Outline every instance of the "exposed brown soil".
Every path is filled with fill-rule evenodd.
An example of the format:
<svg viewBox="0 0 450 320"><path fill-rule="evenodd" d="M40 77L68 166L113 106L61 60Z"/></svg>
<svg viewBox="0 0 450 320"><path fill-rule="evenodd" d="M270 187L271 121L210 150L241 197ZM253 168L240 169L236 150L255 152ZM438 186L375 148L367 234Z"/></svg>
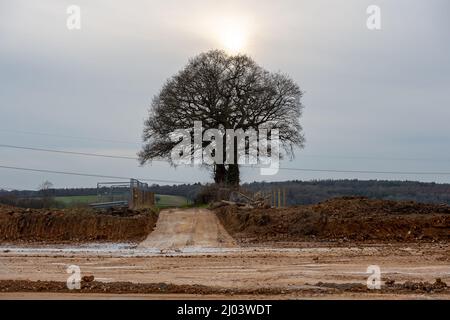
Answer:
<svg viewBox="0 0 450 320"><path fill-rule="evenodd" d="M234 206L221 207L215 210L226 230L241 243L281 242L290 241L358 241L397 242L426 241L450 241L450 206L446 205L421 204L413 202L403 202L380 200L372 200L362 197L345 197L329 200L316 205L298 206L281 209L245 209Z"/></svg>
<svg viewBox="0 0 450 320"><path fill-rule="evenodd" d="M450 289L445 282L438 278L433 283L427 282L418 282L408 281L400 284L396 284L394 280L386 280L384 286L381 287L380 292L404 293L408 292L425 293L450 293ZM343 291L360 292L369 292L374 289L369 289L366 285L358 283L326 283L320 282L315 284L316 286L324 288L332 288Z"/></svg>
<svg viewBox="0 0 450 320"><path fill-rule="evenodd" d="M396 299L400 297L450 299L450 289L441 290L443 286L440 281L450 284L449 262L450 252L447 242L435 243L390 243L378 244L356 243L346 244L319 242L296 242L297 248L253 247L203 253L164 252L160 253L150 253L138 252L133 249L124 254L123 250L113 251L45 251L22 251L26 246L17 249L12 247L7 251L0 251L0 280L4 280L0 299L15 296L14 292L27 291L31 298L47 297L48 292L56 292L52 283L57 281L61 295L89 298L89 294L101 296L110 294L123 297L135 294L156 295L160 298L180 294L201 297L217 295L224 297L271 298L355 298ZM67 268L72 265L79 265L82 278L89 284L83 292L64 289L68 277ZM370 273L366 272L369 265L379 265L381 272L382 290L367 290L366 285ZM11 280L32 282L9 282Z"/></svg>
<svg viewBox="0 0 450 320"><path fill-rule="evenodd" d="M165 283L145 283L117 282L107 283L94 281L90 282L81 281L81 289L68 290L66 282L48 281L8 280L0 280L0 292L36 292L85 293L142 294L152 294L157 293L172 294L176 293L181 294L194 294L209 295L213 294L236 295L273 295L294 294L317 293L326 294L344 292L356 292L361 293L374 291L359 283L324 283L320 282L314 285L297 288L276 288L272 287L252 288L230 288L212 287L201 285L177 285ZM438 279L434 283L422 282L409 282L402 284L393 284L385 285L376 293L442 293L446 294L450 293L450 289L447 284Z"/></svg>
<svg viewBox="0 0 450 320"><path fill-rule="evenodd" d="M154 295L167 298L172 295L237 297L318 298L331 297L374 298L379 299L403 297L450 299L448 264L450 259L448 243L450 239L450 207L402 202L371 200L363 198L339 198L316 205L276 209L244 209L231 206L218 209L216 213L226 230L243 246L214 248L222 243L224 230L212 212L196 209L167 211L159 222L159 229L138 247L126 251L113 249L93 251L35 248L31 243L20 247L5 247L0 254L0 297L13 297L24 292L35 298L44 297L50 293L74 297L114 295L124 297L128 295ZM97 212L82 210L27 210L0 206L0 236L20 234L19 240L72 241L68 248L75 248L77 239L122 241L137 238L144 239L154 226L158 214L149 211ZM82 290L67 290L67 268L70 264L79 266L83 276ZM369 264L381 267L382 290L369 290L366 285ZM158 252L146 249L153 248L176 248ZM191 244L200 248L186 250ZM212 249L206 250L209 244L214 244ZM45 233L52 234L45 239Z"/></svg>
<svg viewBox="0 0 450 320"><path fill-rule="evenodd" d="M118 209L102 211L97 211L88 208L78 209L25 209L8 206L0 205L0 242L24 241L31 242L63 242L67 241L76 242L99 241L142 241L155 226L158 215L155 211L148 209L134 211L126 209Z"/></svg>

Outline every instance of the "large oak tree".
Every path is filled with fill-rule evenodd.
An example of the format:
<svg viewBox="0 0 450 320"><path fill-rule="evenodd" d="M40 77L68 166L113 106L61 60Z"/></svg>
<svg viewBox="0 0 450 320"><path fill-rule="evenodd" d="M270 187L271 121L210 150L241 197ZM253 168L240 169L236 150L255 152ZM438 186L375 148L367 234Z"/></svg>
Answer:
<svg viewBox="0 0 450 320"><path fill-rule="evenodd" d="M269 72L257 65L253 59L246 55L229 55L222 51L214 50L199 55L191 59L181 71L166 82L159 93L153 99L148 118L145 122L143 135L144 145L139 155L141 165L154 159L170 159L171 151L178 143L170 139L170 134L177 129L193 128L195 121L202 121L203 130L212 129L253 129L257 131L261 128L279 129L279 138L286 155L293 157L295 147L303 147L304 140L301 126L299 121L302 113L302 106L301 102L302 92L297 84L285 74ZM214 182L235 185L239 183L239 164L213 164Z"/></svg>

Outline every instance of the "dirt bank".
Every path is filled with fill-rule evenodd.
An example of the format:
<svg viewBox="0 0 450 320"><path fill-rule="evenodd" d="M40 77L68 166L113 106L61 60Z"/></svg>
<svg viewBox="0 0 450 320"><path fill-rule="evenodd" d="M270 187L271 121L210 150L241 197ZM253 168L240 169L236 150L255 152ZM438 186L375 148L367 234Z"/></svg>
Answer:
<svg viewBox="0 0 450 320"><path fill-rule="evenodd" d="M13 242L17 241L40 242L58 242L75 241L79 242L96 241L140 241L144 239L153 228L158 217L157 213L149 209L134 211L126 209L102 211L97 211L88 208L84 209L25 209L0 205L0 242Z"/></svg>
<svg viewBox="0 0 450 320"><path fill-rule="evenodd" d="M104 293L127 294L133 293L144 294L152 294L156 293L165 294L194 294L209 295L213 294L234 295L280 295L295 294L302 295L307 293L324 294L338 294L344 292L351 292L366 293L374 291L367 288L367 286L359 283L324 283L320 282L314 285L308 285L298 288L280 288L266 287L254 289L212 287L200 285L177 285L165 283L143 283L121 282L113 282L107 283L94 281L92 282L81 282L81 288L78 290L68 290L66 282L46 281L10 280L0 280L0 293L13 292L41 292L82 293ZM433 293L450 294L449 288L446 283L437 278L434 283L424 282L408 282L401 284L384 284L377 294L389 293L393 293L397 294L402 293Z"/></svg>
<svg viewBox="0 0 450 320"><path fill-rule="evenodd" d="M243 243L314 241L356 241L399 242L410 241L450 241L450 206L379 200L372 200L361 197L345 197L329 200L316 205L298 206L281 209L245 209L234 206L221 207L215 210L225 229L236 239Z"/></svg>

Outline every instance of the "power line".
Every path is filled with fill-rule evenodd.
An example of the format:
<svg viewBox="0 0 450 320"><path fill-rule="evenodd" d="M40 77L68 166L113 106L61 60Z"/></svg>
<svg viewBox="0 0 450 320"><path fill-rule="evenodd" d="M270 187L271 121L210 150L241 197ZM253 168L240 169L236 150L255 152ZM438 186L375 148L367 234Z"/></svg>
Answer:
<svg viewBox="0 0 450 320"><path fill-rule="evenodd" d="M408 161L442 161L449 162L450 159L419 158L409 157L390 157L368 156L360 156L356 155L344 156L337 155L305 154L299 155L304 157L319 158L328 158L355 159L378 160ZM49 136L61 138L61 137L66 138L82 140L107 142L124 144L135 145L133 146L139 145L139 143L128 141L117 140L100 138L92 137L87 137L64 135L57 134L51 133L47 133L28 131L8 130L4 129L0 129L0 131L5 132L9 132L23 134L36 135ZM45 151L61 153L67 153L83 155L103 157L109 158L138 159L131 157L126 157L110 155L104 155L88 153L67 152L63 151L49 150L35 148L39 151ZM34 148L20 147L23 149L27 149L31 150ZM160 161L165 162L164 160L153 160L156 161Z"/></svg>
<svg viewBox="0 0 450 320"><path fill-rule="evenodd" d="M370 174L387 174L410 175L450 175L450 172L426 172L404 171L390 171L368 170L350 170L328 169L297 168L285 167L279 167L279 171L280 170L312 172L345 173ZM8 148L21 149L33 151L47 152L65 154L87 156L132 160L138 160L137 157L122 156L102 154L70 151L51 149L40 148L19 146L12 145L0 144L0 147ZM252 165L242 165L243 167L255 169L265 168L264 167ZM157 159L152 161L167 163L169 161L164 160Z"/></svg>
<svg viewBox="0 0 450 320"><path fill-rule="evenodd" d="M113 179L128 180L132 179L131 177L111 176L107 175L93 174L83 173L64 171L58 171L42 169L29 168L9 166L0 165L0 169L6 169L24 171L35 172L46 173L57 174L77 176L91 177L100 178ZM183 181L169 180L157 179L137 178L137 180L151 182L161 182L165 183L184 184L189 184L190 182Z"/></svg>
<svg viewBox="0 0 450 320"><path fill-rule="evenodd" d="M368 156L362 156L352 155L348 156L338 155L325 155L315 154L317 155L311 154L300 154L300 156L312 158L321 158L344 159L352 159L373 160L377 160L400 161L429 161L450 162L450 158L446 159L424 158L402 157L390 157Z"/></svg>
<svg viewBox="0 0 450 320"><path fill-rule="evenodd" d="M94 153L80 152L62 150L50 149L42 148L30 147L11 145L4 144L0 144L0 147L7 148L18 149L34 151L47 152L65 154L88 156L107 158L125 159L130 160L138 160L138 158L136 157L125 156L111 155Z"/></svg>
<svg viewBox="0 0 450 320"><path fill-rule="evenodd" d="M72 151L62 150L43 148L20 146L7 144L0 144L0 147L6 148L19 149L34 151L49 152L54 153L67 154L98 157L130 160L134 160L138 161L140 158L136 157L104 154ZM379 160L387 160L410 161L450 161L450 159L442 159L420 158L392 158L357 156L343 156L321 155L313 155L301 154L300 157L325 158L331 158L354 159ZM157 159L152 161L168 163L166 160Z"/></svg>
<svg viewBox="0 0 450 320"><path fill-rule="evenodd" d="M53 149L41 148L21 146L12 145L4 144L0 144L0 147L7 148L24 150L44 152L57 153L62 154L75 155L86 156L106 158L121 159L139 161L138 157L125 156L106 154L94 153L82 152L72 151ZM168 160L156 159L150 162L155 162L168 163Z"/></svg>
<svg viewBox="0 0 450 320"><path fill-rule="evenodd" d="M80 140L97 141L115 143L134 145L137 145L138 143L130 141L107 139L92 137L87 137L75 136L59 134L49 133L36 132L30 131L8 130L4 129L0 129L0 131L5 132L24 134L31 135L49 136L51 137L66 138Z"/></svg>
<svg viewBox="0 0 450 320"><path fill-rule="evenodd" d="M324 169L296 168L281 167L278 169L287 170L309 172L316 172L339 173L346 173L369 174L384 174L407 175L450 175L450 172L426 172L392 171L382 171L360 170L346 170ZM4 166L0 165L0 168L6 169L26 171L60 174L78 176L92 177L114 179L120 179L127 180L131 179L130 177L110 176L106 175L92 174L73 172L63 171L57 171L41 169L25 168L20 167ZM138 178L138 180L145 181L153 182L176 183L181 183L188 184L192 182L171 180L156 179Z"/></svg>

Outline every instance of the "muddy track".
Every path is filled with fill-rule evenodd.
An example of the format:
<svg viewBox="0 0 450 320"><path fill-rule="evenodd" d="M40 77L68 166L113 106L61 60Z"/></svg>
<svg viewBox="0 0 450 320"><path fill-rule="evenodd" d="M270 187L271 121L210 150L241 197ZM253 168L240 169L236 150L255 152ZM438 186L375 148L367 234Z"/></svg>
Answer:
<svg viewBox="0 0 450 320"><path fill-rule="evenodd" d="M230 248L236 246L235 242L231 236L224 229L216 215L211 210L194 208L192 209L171 209L162 211L159 216L155 229L149 235L138 247L140 249L150 248L167 249L175 250L187 247L217 248Z"/></svg>

